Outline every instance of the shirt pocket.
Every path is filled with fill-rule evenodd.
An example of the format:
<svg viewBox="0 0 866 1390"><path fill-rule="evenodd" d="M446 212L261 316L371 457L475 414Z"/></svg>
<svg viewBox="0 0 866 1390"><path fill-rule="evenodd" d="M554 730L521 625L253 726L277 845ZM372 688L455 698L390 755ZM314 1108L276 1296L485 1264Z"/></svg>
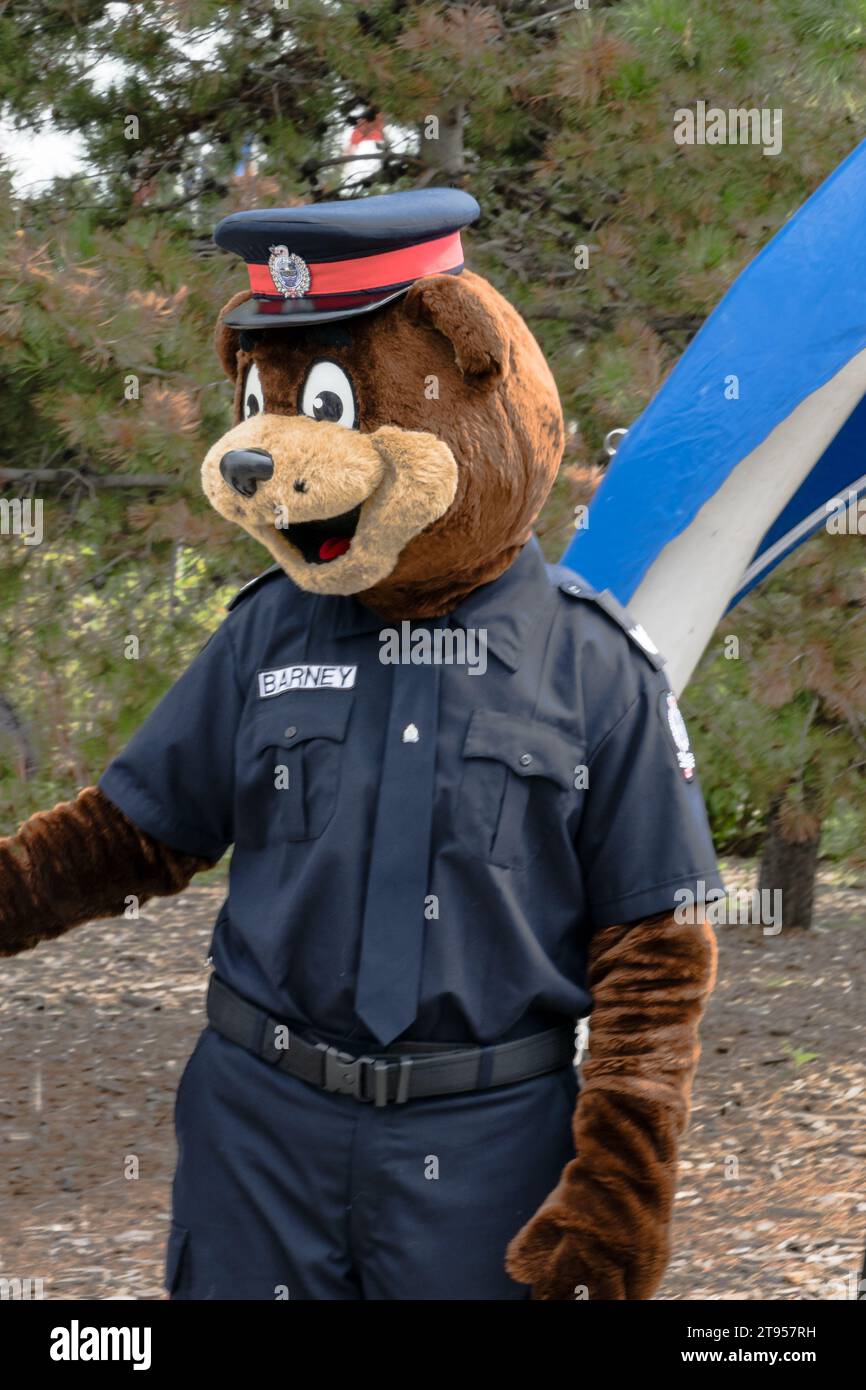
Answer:
<svg viewBox="0 0 866 1390"><path fill-rule="evenodd" d="M257 846L281 842L311 840L320 837L335 813L339 789L343 748L353 699L343 693L325 692L295 692L275 706L261 706L241 731L238 748L235 843Z"/></svg>
<svg viewBox="0 0 866 1390"><path fill-rule="evenodd" d="M456 830L463 850L501 867L520 868L530 861L549 837L561 838L563 824L573 804L584 752L580 743L560 729L537 719L503 712L475 710L471 718L462 750L463 766L458 802Z"/></svg>

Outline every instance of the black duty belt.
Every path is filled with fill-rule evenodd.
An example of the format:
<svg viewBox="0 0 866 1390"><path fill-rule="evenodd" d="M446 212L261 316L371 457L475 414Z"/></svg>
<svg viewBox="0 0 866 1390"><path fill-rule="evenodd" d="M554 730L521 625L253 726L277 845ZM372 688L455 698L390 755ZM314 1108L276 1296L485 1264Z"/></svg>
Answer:
<svg viewBox="0 0 866 1390"><path fill-rule="evenodd" d="M427 1097L448 1095L506 1085L562 1068L572 1063L575 1049L574 1027L566 1025L509 1042L472 1048L456 1044L398 1043L380 1051L355 1056L326 1042L306 1040L293 1026L277 1020L239 995L215 976L211 977L207 999L207 1017L215 1031L293 1076L315 1086L379 1106Z"/></svg>

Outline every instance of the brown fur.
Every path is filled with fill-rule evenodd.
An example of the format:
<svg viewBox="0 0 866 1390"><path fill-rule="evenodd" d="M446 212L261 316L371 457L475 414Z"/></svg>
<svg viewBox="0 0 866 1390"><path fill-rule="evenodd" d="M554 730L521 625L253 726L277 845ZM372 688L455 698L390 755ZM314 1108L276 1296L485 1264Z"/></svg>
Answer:
<svg viewBox="0 0 866 1390"><path fill-rule="evenodd" d="M16 836L0 839L0 956L9 956L34 946L41 940L59 936L80 922L121 914L131 894L143 903L152 896L178 893L201 868L209 867L211 862L174 851L135 827L96 787L83 790L73 801L57 805L52 811L37 813L24 823Z"/></svg>
<svg viewBox="0 0 866 1390"><path fill-rule="evenodd" d="M502 573L526 541L556 475L564 446L564 427L555 384L539 348L523 320L489 283L468 271L459 276L433 276L416 283L408 295L371 314L332 327L264 331L249 352L240 348L240 334L219 321L216 338L218 356L236 383L235 416L240 421L242 375L252 360L259 366L267 413L236 427L214 445L203 465L205 491L218 510L262 541L297 583L316 592L355 593L384 618L439 616L448 612L468 593ZM307 565L284 536L271 534L273 507L282 506L291 521L334 515L359 501L364 488L368 489L354 550L364 534L364 562L355 575L351 551L326 566ZM299 396L309 365L322 356L338 362L353 380L359 409L359 430L314 421L314 436L296 433ZM274 480L247 502L231 491L219 475L219 458L242 440L245 447L267 448L275 460ZM291 486L302 458L308 468L307 439L320 440L324 460L300 506ZM382 492L368 444L401 459L396 471L406 489ZM222 314L245 298L236 295Z"/></svg>
<svg viewBox="0 0 866 1390"><path fill-rule="evenodd" d="M508 1247L507 1267L513 1278L533 1286L533 1297L541 1300L604 1299L637 1300L650 1298L660 1282L668 1260L671 1214L675 1190L678 1140L688 1120L691 1085L700 1050L697 1027L715 976L715 939L709 926L680 925L668 916L635 925L610 927L593 938L588 977L593 997L589 1057L582 1069L582 1088L573 1124L576 1158L564 1169L559 1185Z"/></svg>

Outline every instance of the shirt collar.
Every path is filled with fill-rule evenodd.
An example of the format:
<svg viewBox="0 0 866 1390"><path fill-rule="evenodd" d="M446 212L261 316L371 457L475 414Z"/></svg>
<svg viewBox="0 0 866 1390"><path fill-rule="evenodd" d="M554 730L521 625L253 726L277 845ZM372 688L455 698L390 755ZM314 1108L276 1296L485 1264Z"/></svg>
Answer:
<svg viewBox="0 0 866 1390"><path fill-rule="evenodd" d="M331 634L337 638L344 638L381 631L388 623L369 608L359 602L354 596L338 597L319 596L317 602L319 606L317 620L330 614Z"/></svg>
<svg viewBox="0 0 866 1390"><path fill-rule="evenodd" d="M486 645L511 672L517 670L528 638L535 627L544 604L550 602L552 590L539 544L533 535L500 577L472 591L451 613L450 620L464 628L486 631ZM331 610L331 632L334 637L341 638L382 631L386 627L392 626L352 596L344 598L327 598L320 596L318 602Z"/></svg>
<svg viewBox="0 0 866 1390"><path fill-rule="evenodd" d="M537 626L540 614L546 604L551 602L553 592L540 546L533 535L501 576L471 592L458 606L450 616L463 627L486 631L486 644L511 672L518 669L528 639Z"/></svg>

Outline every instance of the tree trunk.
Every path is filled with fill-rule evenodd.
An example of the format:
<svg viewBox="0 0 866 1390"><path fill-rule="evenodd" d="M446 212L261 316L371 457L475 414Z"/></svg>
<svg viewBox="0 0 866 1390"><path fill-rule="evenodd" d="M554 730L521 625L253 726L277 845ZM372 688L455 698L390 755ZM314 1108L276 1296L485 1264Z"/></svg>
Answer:
<svg viewBox="0 0 866 1390"><path fill-rule="evenodd" d="M18 757L17 762L18 776L24 781L29 781L37 772L37 759L35 750L27 728L11 703L5 695L0 694L0 734L8 734L16 745Z"/></svg>
<svg viewBox="0 0 866 1390"><path fill-rule="evenodd" d="M420 139L420 156L428 171L445 178L458 179L464 171L464 128L467 110L462 102L438 116L438 131L435 139L431 139L422 121Z"/></svg>
<svg viewBox="0 0 866 1390"><path fill-rule="evenodd" d="M759 875L759 891L768 893L779 892L783 927L809 928L812 923L815 883L820 835L820 825L813 838L796 841L786 838L777 813L773 811L763 844Z"/></svg>

